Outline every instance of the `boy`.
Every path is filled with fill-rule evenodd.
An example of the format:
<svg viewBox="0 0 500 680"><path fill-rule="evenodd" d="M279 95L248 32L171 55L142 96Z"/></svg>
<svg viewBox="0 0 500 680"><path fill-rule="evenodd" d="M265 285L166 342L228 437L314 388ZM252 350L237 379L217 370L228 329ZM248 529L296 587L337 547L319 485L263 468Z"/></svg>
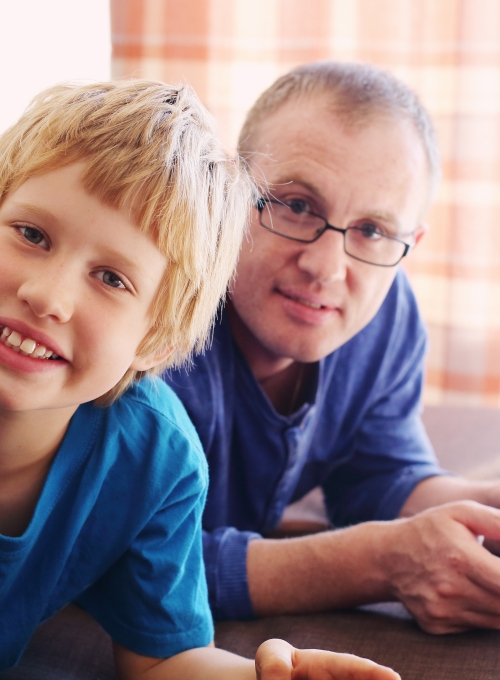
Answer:
<svg viewBox="0 0 500 680"><path fill-rule="evenodd" d="M80 602L112 636L119 678L256 678L252 662L211 647L212 631L201 556L200 524L207 474L199 441L179 402L165 386L142 377L169 366L178 366L205 343L216 308L234 268L251 192L250 183L220 148L206 112L188 87L138 81L82 86L60 85L39 95L18 123L0 139L0 670L16 664L35 626L70 601ZM398 677L391 671L356 657L295 649L281 641L269 641L260 648L255 661L259 678L357 677L384 680Z"/></svg>

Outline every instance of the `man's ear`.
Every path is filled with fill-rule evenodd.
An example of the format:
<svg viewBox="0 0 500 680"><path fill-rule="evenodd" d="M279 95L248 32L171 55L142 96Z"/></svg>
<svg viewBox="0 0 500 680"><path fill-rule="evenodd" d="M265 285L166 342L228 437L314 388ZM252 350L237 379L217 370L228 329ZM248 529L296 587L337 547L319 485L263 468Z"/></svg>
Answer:
<svg viewBox="0 0 500 680"><path fill-rule="evenodd" d="M414 246L412 247L416 247L419 242L429 229L429 225L426 223L421 223L417 228L414 233Z"/></svg>
<svg viewBox="0 0 500 680"><path fill-rule="evenodd" d="M148 355L144 357L136 357L129 368L138 371L146 371L162 363L171 355L175 348L173 346Z"/></svg>

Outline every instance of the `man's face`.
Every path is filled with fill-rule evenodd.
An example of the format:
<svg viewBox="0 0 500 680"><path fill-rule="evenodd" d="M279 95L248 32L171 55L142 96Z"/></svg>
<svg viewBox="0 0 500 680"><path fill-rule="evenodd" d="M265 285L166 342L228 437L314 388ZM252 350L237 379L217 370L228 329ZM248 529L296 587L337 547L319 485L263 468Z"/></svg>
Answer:
<svg viewBox="0 0 500 680"><path fill-rule="evenodd" d="M256 177L264 176L274 197L284 202L294 199L305 201L311 211L322 216L331 224L342 229L370 222L381 232L414 243L424 231L420 224L429 189L427 163L421 143L410 122L376 118L356 127L345 127L320 99L307 104L292 102L285 105L263 122L258 132L253 167ZM314 362L327 355L353 337L373 318L383 301L396 274L397 267L378 267L355 260L344 253L343 234L328 230L315 243L305 244L283 238L260 227L258 211L254 208L250 236L243 247L231 296L233 307L237 314L237 340L251 365L260 358L268 360L292 359L305 362Z"/></svg>

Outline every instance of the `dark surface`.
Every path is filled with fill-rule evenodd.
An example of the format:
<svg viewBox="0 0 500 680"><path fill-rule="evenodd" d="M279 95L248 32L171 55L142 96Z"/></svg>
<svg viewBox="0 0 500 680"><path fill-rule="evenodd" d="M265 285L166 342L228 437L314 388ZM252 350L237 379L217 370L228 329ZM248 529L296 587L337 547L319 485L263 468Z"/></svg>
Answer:
<svg viewBox="0 0 500 680"><path fill-rule="evenodd" d="M500 680L500 633L489 631L475 631L459 635L432 636L420 631L400 604L382 604L355 610L315 615L275 617L248 622L223 622L216 625L216 645L251 658L260 643L271 637L284 638L295 646L305 648L314 647L357 654L392 667L402 675L403 680ZM2 680L113 680L114 671L110 638L86 613L74 606L69 606L37 629L18 667L1 675ZM452 470L478 478L493 478L500 475L500 410L436 407L425 409L424 420L442 465Z"/></svg>
<svg viewBox="0 0 500 680"><path fill-rule="evenodd" d="M216 625L216 645L247 657L253 657L258 646L265 640L274 637L286 639L295 646L305 648L313 647L352 653L367 657L397 670L405 680L497 680L500 676L500 633L489 631L475 631L459 635L431 636L418 629L401 605L389 603L350 611L304 616L282 616L248 622L221 622ZM26 652L20 665L0 676L4 680L114 680L114 673L110 638L88 615L74 606L69 606L49 621L39 627Z"/></svg>
<svg viewBox="0 0 500 680"><path fill-rule="evenodd" d="M40 626L36 631L27 648L19 665L0 675L2 680L111 680L115 677L111 638L88 614L75 605L70 605Z"/></svg>
<svg viewBox="0 0 500 680"><path fill-rule="evenodd" d="M339 652L347 652L370 658L379 663L392 667L406 680L497 680L500 676L500 633L488 631L476 631L459 635L439 637L429 635L418 629L400 604L384 604L372 608L318 615L279 617L251 622L225 622L217 625L216 645L246 656L252 656L260 643L271 637L284 638L296 647L326 649Z"/></svg>

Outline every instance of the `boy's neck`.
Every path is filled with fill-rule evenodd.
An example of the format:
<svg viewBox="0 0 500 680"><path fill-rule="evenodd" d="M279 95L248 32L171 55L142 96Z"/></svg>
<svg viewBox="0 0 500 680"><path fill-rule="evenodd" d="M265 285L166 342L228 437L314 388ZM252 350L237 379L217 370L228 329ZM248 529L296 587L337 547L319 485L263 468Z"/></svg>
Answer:
<svg viewBox="0 0 500 680"><path fill-rule="evenodd" d="M65 409L58 409L25 413L9 412L0 409L0 534L11 536L21 536L29 524L49 470L76 407Z"/></svg>

